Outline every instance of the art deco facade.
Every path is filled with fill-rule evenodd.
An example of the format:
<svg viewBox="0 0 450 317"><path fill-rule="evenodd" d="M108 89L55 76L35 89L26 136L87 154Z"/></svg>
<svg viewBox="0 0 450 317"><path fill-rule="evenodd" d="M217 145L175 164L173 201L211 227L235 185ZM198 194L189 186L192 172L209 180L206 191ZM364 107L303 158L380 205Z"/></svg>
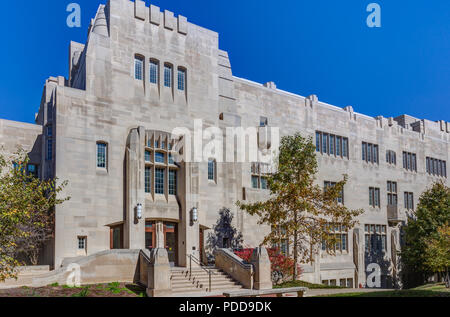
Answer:
<svg viewBox="0 0 450 317"><path fill-rule="evenodd" d="M233 76L228 52L219 49L219 34L188 22L186 18L154 6L146 7L143 1L111 0L105 5L101 5L90 26L86 44L70 42L69 59L69 78L51 77L46 81L35 125L0 121L0 143L10 150L19 144L29 149L39 177L56 177L70 182L65 192L72 199L56 208L56 226L54 243L47 248L46 259L58 267L64 259L92 254L112 248L142 249L160 246L168 248L170 260L175 266L185 266L190 253L204 259L208 249L208 238L222 208L229 208L234 214L234 225L243 234L245 247L258 246L269 229L256 224L256 219L237 209L235 202L263 200L268 197L262 164L205 162L175 164L172 157L176 152L172 130L181 127L194 131L194 120L201 119L204 127L261 127L259 133L270 127L279 127L281 137L299 132L316 140L319 169L317 181L321 186L331 186L346 174L350 177L342 196L342 203L352 209L365 209L359 218L360 226L348 232L336 225L335 232L341 239L334 257L321 250L313 264L305 264L303 278L310 281L355 286L365 283L367 266L373 262L381 265L385 287L398 272L397 256L401 243L401 226L417 205L420 194L433 182L442 179L448 184L446 163L449 157L450 123L423 120L404 115L395 118L371 117L354 112L352 107L341 108L321 102L316 95L304 97L280 90L271 82L263 85ZM225 236L222 242L225 246L229 243Z"/></svg>

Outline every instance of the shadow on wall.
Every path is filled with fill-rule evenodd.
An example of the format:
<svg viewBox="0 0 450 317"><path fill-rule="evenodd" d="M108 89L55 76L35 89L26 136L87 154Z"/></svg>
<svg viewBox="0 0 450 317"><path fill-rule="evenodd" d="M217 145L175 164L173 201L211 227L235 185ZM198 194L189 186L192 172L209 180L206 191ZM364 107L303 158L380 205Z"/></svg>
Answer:
<svg viewBox="0 0 450 317"><path fill-rule="evenodd" d="M233 226L233 220L234 216L231 211L227 208L222 208L219 212L219 218L216 224L213 228L213 232L209 232L207 239L207 246L208 250L207 255L208 263L214 263L214 250L223 248L230 249L234 250L242 248L243 238L242 234Z"/></svg>

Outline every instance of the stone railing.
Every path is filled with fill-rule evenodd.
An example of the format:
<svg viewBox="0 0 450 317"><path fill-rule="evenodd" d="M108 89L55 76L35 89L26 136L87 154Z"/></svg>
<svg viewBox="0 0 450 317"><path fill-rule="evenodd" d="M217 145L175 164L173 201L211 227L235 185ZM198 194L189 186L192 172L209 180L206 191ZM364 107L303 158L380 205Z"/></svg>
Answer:
<svg viewBox="0 0 450 317"><path fill-rule="evenodd" d="M241 284L247 289L253 289L253 271L254 273L253 265L245 262L231 251L227 249L218 249L214 251L215 259L215 263L216 267L222 270L228 274Z"/></svg>

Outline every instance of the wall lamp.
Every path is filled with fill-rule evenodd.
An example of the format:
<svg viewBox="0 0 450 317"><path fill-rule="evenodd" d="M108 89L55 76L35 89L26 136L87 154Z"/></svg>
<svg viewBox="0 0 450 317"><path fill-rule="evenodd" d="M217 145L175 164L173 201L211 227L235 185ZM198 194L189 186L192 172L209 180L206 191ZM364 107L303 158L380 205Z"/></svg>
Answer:
<svg viewBox="0 0 450 317"><path fill-rule="evenodd" d="M138 202L136 210L137 212L137 216L136 214L138 220L142 219L142 205L143 204L139 203Z"/></svg>
<svg viewBox="0 0 450 317"><path fill-rule="evenodd" d="M193 207L195 208L192 208L191 213L191 219L192 223L196 223L198 220L198 211L197 207Z"/></svg>

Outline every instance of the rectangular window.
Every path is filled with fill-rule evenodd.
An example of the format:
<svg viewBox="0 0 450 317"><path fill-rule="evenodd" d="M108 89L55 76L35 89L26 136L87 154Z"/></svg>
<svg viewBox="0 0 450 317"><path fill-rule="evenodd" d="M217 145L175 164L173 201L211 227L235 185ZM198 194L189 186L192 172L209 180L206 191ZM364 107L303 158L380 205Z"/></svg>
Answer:
<svg viewBox="0 0 450 317"><path fill-rule="evenodd" d="M265 189L264 190L268 189L268 185L267 180L265 177L261 177L261 189Z"/></svg>
<svg viewBox="0 0 450 317"><path fill-rule="evenodd" d="M156 163L160 163L164 164L165 162L165 155L164 153L156 152L155 155L155 161Z"/></svg>
<svg viewBox="0 0 450 317"><path fill-rule="evenodd" d="M145 166L145 193L151 193L151 172L152 168L147 166L146 168Z"/></svg>
<svg viewBox="0 0 450 317"><path fill-rule="evenodd" d="M257 176L252 176L252 188L255 189L259 189L259 177Z"/></svg>
<svg viewBox="0 0 450 317"><path fill-rule="evenodd" d="M362 160L367 162L367 143L363 142L362 145Z"/></svg>
<svg viewBox="0 0 450 317"><path fill-rule="evenodd" d="M260 127L267 127L268 125L268 118L266 117L260 117Z"/></svg>
<svg viewBox="0 0 450 317"><path fill-rule="evenodd" d="M165 171L166 170L157 168L155 171L155 193L158 194L164 194L165 175Z"/></svg>
<svg viewBox="0 0 450 317"><path fill-rule="evenodd" d="M378 164L378 145L374 145L373 148L373 163Z"/></svg>
<svg viewBox="0 0 450 317"><path fill-rule="evenodd" d="M380 207L380 189L378 188L371 188L373 187L369 188L369 205L372 207L377 208L375 207Z"/></svg>
<svg viewBox="0 0 450 317"><path fill-rule="evenodd" d="M395 182L388 181L387 184L387 191L388 205L395 206L397 205L397 183Z"/></svg>
<svg viewBox="0 0 450 317"><path fill-rule="evenodd" d="M183 91L185 90L186 75L186 71L183 69L178 69L178 90Z"/></svg>
<svg viewBox="0 0 450 317"><path fill-rule="evenodd" d="M145 160L146 162L150 162L152 161L151 158L151 152L149 151L145 151Z"/></svg>
<svg viewBox="0 0 450 317"><path fill-rule="evenodd" d="M349 158L348 147L348 140L347 138L343 138L342 152L342 156L345 158Z"/></svg>
<svg viewBox="0 0 450 317"><path fill-rule="evenodd" d="M329 150L330 155L334 155L335 153L335 137L336 136L332 135L330 137L330 152Z"/></svg>
<svg viewBox="0 0 450 317"><path fill-rule="evenodd" d="M321 152L321 134L320 132L316 132L316 152Z"/></svg>
<svg viewBox="0 0 450 317"><path fill-rule="evenodd" d="M159 70L159 65L157 61L152 61L154 60L150 61L150 66L149 64L150 72L149 77L150 79L150 83L157 84L158 84Z"/></svg>
<svg viewBox="0 0 450 317"><path fill-rule="evenodd" d="M46 128L46 131L47 137L51 138L53 135L53 129L52 125L48 125Z"/></svg>
<svg viewBox="0 0 450 317"><path fill-rule="evenodd" d="M341 156L342 150L342 139L339 135L336 139L336 156Z"/></svg>
<svg viewBox="0 0 450 317"><path fill-rule="evenodd" d="M410 210L414 210L414 202L413 193L409 192L405 192L404 195L404 205L405 209Z"/></svg>
<svg viewBox="0 0 450 317"><path fill-rule="evenodd" d="M167 87L171 88L172 86L172 66L168 65L165 65L164 68L164 86Z"/></svg>
<svg viewBox="0 0 450 317"><path fill-rule="evenodd" d="M365 225L365 248L366 252L375 252L386 251L387 242L386 239L386 225Z"/></svg>
<svg viewBox="0 0 450 317"><path fill-rule="evenodd" d="M138 80L143 80L143 59L139 57L135 57L135 79Z"/></svg>
<svg viewBox="0 0 450 317"><path fill-rule="evenodd" d="M97 167L100 168L107 168L107 145L104 143L98 143L97 146Z"/></svg>
<svg viewBox="0 0 450 317"><path fill-rule="evenodd" d="M329 153L328 152L328 134L323 134L322 139L322 152L325 154Z"/></svg>
<svg viewBox="0 0 450 317"><path fill-rule="evenodd" d="M177 171L175 170L170 170L169 173L169 195L176 195L177 193Z"/></svg>
<svg viewBox="0 0 450 317"><path fill-rule="evenodd" d="M86 250L87 243L85 242L87 242L87 238L85 237L78 237L78 249L81 250Z"/></svg>
<svg viewBox="0 0 450 317"><path fill-rule="evenodd" d="M368 144L367 156L367 160L368 162L372 162L372 144Z"/></svg>
<svg viewBox="0 0 450 317"><path fill-rule="evenodd" d="M208 163L208 180L210 180L214 181L215 179L215 174L216 162L213 160L209 160Z"/></svg>
<svg viewBox="0 0 450 317"><path fill-rule="evenodd" d="M417 159L416 154L407 152L403 152L403 168L409 171L413 171L417 172Z"/></svg>
<svg viewBox="0 0 450 317"><path fill-rule="evenodd" d="M429 175L433 175L441 177L447 177L446 165L446 161L436 159L428 157L426 159L426 170Z"/></svg>

